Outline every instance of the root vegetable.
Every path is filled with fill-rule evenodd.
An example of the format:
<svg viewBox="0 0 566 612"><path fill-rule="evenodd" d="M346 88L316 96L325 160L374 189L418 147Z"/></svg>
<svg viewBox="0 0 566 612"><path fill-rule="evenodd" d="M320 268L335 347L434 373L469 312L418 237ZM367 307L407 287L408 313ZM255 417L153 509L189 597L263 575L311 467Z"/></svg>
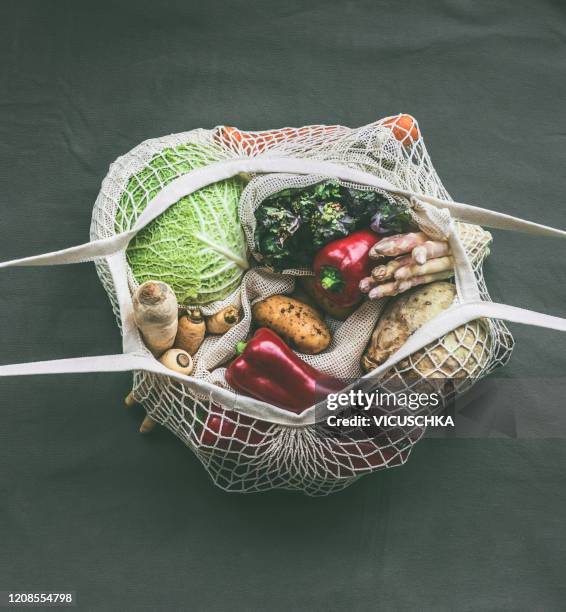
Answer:
<svg viewBox="0 0 566 612"><path fill-rule="evenodd" d="M412 257L416 263L421 265L430 259L442 257L450 253L450 247L447 241L432 241L430 240L414 248L412 252Z"/></svg>
<svg viewBox="0 0 566 612"><path fill-rule="evenodd" d="M454 261L452 257L447 256L431 259L422 265L416 264L404 266L397 270L394 275L395 279L400 281L407 280L413 277L424 276L452 270L454 266Z"/></svg>
<svg viewBox="0 0 566 612"><path fill-rule="evenodd" d="M385 309L376 326L362 360L363 369L367 372L372 370L383 363L403 345L414 332L449 307L452 303L456 294L454 286L448 283L440 282L410 292L391 301Z"/></svg>
<svg viewBox="0 0 566 612"><path fill-rule="evenodd" d="M385 238L372 247L370 251L370 257L374 259L379 259L385 257L395 257L412 252L414 248L428 241L429 237L424 232L410 232L412 233L399 234Z"/></svg>
<svg viewBox="0 0 566 612"><path fill-rule="evenodd" d="M488 328L483 320L474 320L460 327L405 359L381 376L394 391L403 388L408 375L413 376L415 381L422 380L411 390L427 392L432 382L435 392L451 379L473 378L486 367L490 357L489 344L490 340ZM362 360L363 371L369 372L382 364L401 347L413 333L451 306L456 295L456 288L452 284L444 282L436 282L424 287L417 288L391 301L378 321Z"/></svg>
<svg viewBox="0 0 566 612"><path fill-rule="evenodd" d="M189 353L181 349L172 348L168 350L160 359L160 361L163 365L172 370L189 376L193 370L193 361Z"/></svg>
<svg viewBox="0 0 566 612"><path fill-rule="evenodd" d="M181 349L192 355L196 354L204 339L206 330L206 326L202 312L198 309L188 311L179 318L177 335L174 344L175 348Z"/></svg>
<svg viewBox="0 0 566 612"><path fill-rule="evenodd" d="M124 403L127 408L130 408L137 404L137 402L135 398L134 397L133 392L131 392L124 398Z"/></svg>
<svg viewBox="0 0 566 612"><path fill-rule="evenodd" d="M405 114L401 114L383 122L383 125L387 126L390 128L395 139L405 146L411 145L418 141L420 134L416 121L411 115Z"/></svg>
<svg viewBox="0 0 566 612"><path fill-rule="evenodd" d="M156 427L157 423L157 422L153 420L150 416L146 415L139 429L139 433L145 434L150 433Z"/></svg>
<svg viewBox="0 0 566 612"><path fill-rule="evenodd" d="M206 318L206 330L211 334L224 334L237 324L240 320L239 311L237 307L233 306L228 306L212 316Z"/></svg>
<svg viewBox="0 0 566 612"><path fill-rule="evenodd" d="M299 351L308 354L317 354L326 349L331 341L331 333L317 311L306 304L284 295L274 295L254 305L252 311L254 319L259 325L269 327Z"/></svg>
<svg viewBox="0 0 566 612"><path fill-rule="evenodd" d="M147 281L141 285L133 295L134 319L137 326L142 335L148 349L157 357L173 346L178 328L178 309L177 300L173 291L167 284L159 281Z"/></svg>

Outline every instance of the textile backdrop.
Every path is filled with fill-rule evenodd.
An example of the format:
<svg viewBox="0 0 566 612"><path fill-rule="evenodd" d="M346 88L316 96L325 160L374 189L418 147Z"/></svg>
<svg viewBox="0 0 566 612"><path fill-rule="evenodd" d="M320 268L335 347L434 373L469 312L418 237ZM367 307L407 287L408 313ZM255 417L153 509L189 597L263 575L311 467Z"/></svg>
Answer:
<svg viewBox="0 0 566 612"><path fill-rule="evenodd" d="M122 408L131 378L126 374L0 379L0 590L74 590L80 609L95 610L376 610L441 610L564 609L566 442L562 413L566 336L516 325L511 327L518 343L511 364L465 409L478 424L476 437L428 438L416 447L407 466L365 477L342 493L316 500L289 491L247 496L226 494L215 488L194 456L164 429L144 438L137 431L143 411ZM400 111L416 115L439 174L455 199L566 228L564 170L566 166L566 4L558 2L434 0L430 2L302 0L245 2L51 1L11 0L0 4L0 260L58 249L87 240L92 206L110 161L147 138L223 123L253 129L324 122L357 126ZM3 270L0 276L0 363L119 352L120 340L108 302L91 264L55 268ZM563 242L494 231L496 241L485 271L494 299L566 317Z"/></svg>

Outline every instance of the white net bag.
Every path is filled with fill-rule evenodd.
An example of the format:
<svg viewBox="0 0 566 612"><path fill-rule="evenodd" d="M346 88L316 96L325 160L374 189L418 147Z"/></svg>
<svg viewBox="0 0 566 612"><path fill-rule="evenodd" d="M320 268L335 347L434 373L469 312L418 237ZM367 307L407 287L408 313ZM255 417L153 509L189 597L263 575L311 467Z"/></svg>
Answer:
<svg viewBox="0 0 566 612"><path fill-rule="evenodd" d="M502 319L566 330L562 320L490 302L481 267L489 251L491 235L474 222L489 226L564 237L564 232L451 201L432 165L415 119L401 114L355 129L338 126L312 126L260 132L243 132L223 126L210 130L201 129L147 141L113 163L94 206L90 243L55 253L0 264L0 268L12 265L45 265L93 260L108 293L123 336L123 354L0 367L0 375L93 371L134 371L133 395L151 418L167 428L191 448L217 485L228 491L253 492L276 488L301 490L310 495L324 495L343 488L364 474L404 463L425 429L414 424L384 428L362 437L356 432L333 432L324 424L325 402L297 414L233 392L225 380L226 363L233 357L235 344L248 338L252 327L252 305L271 295L292 293L298 276L309 274L308 269L290 269L277 274L254 260L255 211L267 197L284 189L307 187L329 179L359 190L379 190L386 199L407 202L414 222L431 237L448 239L455 262L454 304L406 339L402 345L368 369L363 354L387 306L387 299L363 302L344 322L326 317L334 338L327 350L317 355L298 356L323 373L342 379L361 380L365 389L422 390L434 381L444 403L509 359L514 342ZM194 357L196 368L190 377L166 369L147 351L133 322L132 294L137 285L126 255L143 232L150 232L156 256L162 256L159 220L168 209L176 214L198 214L187 199L193 192L216 207L215 190L236 190L239 201L238 216L221 209L211 211L217 219L227 220L233 234L243 233L249 253L232 254L223 271L225 282L222 296L204 283L199 290L209 294L202 312L209 315L232 303L242 310L242 320L223 336L208 336ZM168 262L172 287L194 261ZM200 238L206 251L212 239L202 226ZM432 414L433 409L421 409L421 413Z"/></svg>
<svg viewBox="0 0 566 612"><path fill-rule="evenodd" d="M342 437L339 441L322 434L316 426L291 427L247 417L225 406L215 406L209 397L188 393L183 384L142 372L135 376L134 395L152 418L168 428L194 450L218 485L228 490L255 491L271 488L297 488L312 494L328 493L345 486L362 473L403 463L423 431L418 428L384 430L381 436L361 441ZM446 198L447 194L433 168L421 137L413 139L409 131L410 145L384 121L355 130L330 125L275 131L272 135L255 134L238 141L223 127L207 132L200 130L144 143L112 166L94 210L91 239L105 238L132 228L148 201L173 180L187 172L194 159L188 143L216 145L217 160L257 156L307 158L333 162L367 172L391 182L394 186ZM286 270L280 275L257 266L245 273L240 287L227 299L204 308L205 314L212 314L230 302L242 308L243 317L240 323L221 338L208 336L196 355L194 376L226 388L224 363L233 355L236 343L247 338L252 324L251 305L273 294L292 293L296 276L309 273L304 269ZM302 359L320 371L341 379L356 379L362 376L361 357L387 299L362 304L344 323L326 318L334 334L330 348L318 355L301 355ZM285 189L308 187L330 177L324 175L271 173L254 175L241 194L239 213L250 252L254 252L255 210L267 197ZM480 358L472 364L469 359L447 374L441 361L426 375L460 379L467 385L507 359L511 349L511 337L503 324L493 321L485 334L474 334L473 343L482 349ZM488 297L480 266L487 253L491 236L476 226L459 224L459 231L481 285L484 297ZM381 381L402 380L411 388L419 382L420 366L409 359L391 369ZM100 274L117 311L113 285L103 262L97 262ZM463 343L470 354L470 337L476 326L473 322L460 329L457 342ZM444 337L423 354L438 355L438 346L451 340ZM339 180L340 184L367 191L373 187ZM130 272L130 290L138 285ZM387 198L404 197L383 191ZM453 341L447 354L454 355ZM429 234L439 229L426 226Z"/></svg>

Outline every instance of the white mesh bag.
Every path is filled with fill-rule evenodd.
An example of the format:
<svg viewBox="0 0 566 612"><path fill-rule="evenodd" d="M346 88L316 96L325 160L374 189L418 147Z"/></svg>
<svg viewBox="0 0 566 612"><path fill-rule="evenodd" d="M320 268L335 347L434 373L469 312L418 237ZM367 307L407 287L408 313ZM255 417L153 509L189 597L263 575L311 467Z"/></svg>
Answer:
<svg viewBox="0 0 566 612"><path fill-rule="evenodd" d="M355 130L341 126L317 126L245 133L221 126L211 130L199 129L144 142L112 164L94 207L90 242L61 251L2 263L0 267L61 264L94 261L115 313L123 336L123 354L0 366L0 376L67 372L134 371L134 395L153 419L170 430L193 450L217 485L228 491L253 492L274 488L295 489L319 496L344 488L363 474L404 463L425 430L415 426L382 430L373 438L324 435L325 402L296 414L234 392L224 380L225 365L238 341L247 339L251 326L251 305L267 296L293 292L296 276L309 273L298 269L275 273L256 264L243 271L230 297L204 306L204 314L213 314L228 304L238 304L244 318L224 336L207 337L195 357L195 370L190 377L168 370L147 351L133 322L132 292L137 286L127 262L126 249L134 236L185 196L243 173L249 181L240 198L239 217L251 253L254 249L255 209L272 194L286 188L308 186L330 178L355 188L380 190L387 198L404 198L409 203L413 219L428 235L449 240L455 263L456 298L452 306L415 332L386 362L364 376L360 360L387 300L363 303L345 322L327 319L334 336L329 349L318 355L300 357L321 371L339 378L361 379L365 388L418 388L436 378L453 382L440 388L446 401L509 360L514 342L503 320L566 331L566 320L491 302L482 273L482 262L489 253L491 235L480 226L565 237L565 232L451 200L434 170L415 120L406 115L389 117ZM199 168L191 169L183 154L188 145L199 145L206 153Z"/></svg>

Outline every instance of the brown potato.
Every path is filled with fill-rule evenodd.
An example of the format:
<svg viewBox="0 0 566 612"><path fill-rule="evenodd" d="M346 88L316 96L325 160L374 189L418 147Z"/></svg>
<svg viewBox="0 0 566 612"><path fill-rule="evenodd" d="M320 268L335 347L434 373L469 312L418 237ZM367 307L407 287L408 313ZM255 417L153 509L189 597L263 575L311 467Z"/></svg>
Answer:
<svg viewBox="0 0 566 612"><path fill-rule="evenodd" d="M331 341L330 331L316 310L304 303L285 295L274 295L254 305L252 311L254 319L259 325L268 327L280 335L283 339L300 352L307 354L317 354L326 349Z"/></svg>

